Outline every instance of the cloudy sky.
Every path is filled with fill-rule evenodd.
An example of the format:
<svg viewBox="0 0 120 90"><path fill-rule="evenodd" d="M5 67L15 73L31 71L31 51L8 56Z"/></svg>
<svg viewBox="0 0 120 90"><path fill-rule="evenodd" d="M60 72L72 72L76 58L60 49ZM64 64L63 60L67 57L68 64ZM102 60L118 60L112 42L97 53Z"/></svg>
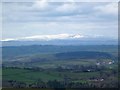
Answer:
<svg viewBox="0 0 120 90"><path fill-rule="evenodd" d="M81 37L85 36L92 37L101 37L112 38L117 39L118 29L118 3L116 2L108 2L111 1L115 1L113 0L106 0L106 2L78 2L75 0L67 0L67 2L55 2L55 0L51 2L46 2L50 0L30 0L28 3L28 0L25 2L18 0L17 1L13 0L6 0L6 2L2 2L2 12L3 18L2 16L3 24L3 34L2 38L3 40L8 39L14 39L28 37L42 36L49 35L53 36L62 35L81 35Z"/></svg>

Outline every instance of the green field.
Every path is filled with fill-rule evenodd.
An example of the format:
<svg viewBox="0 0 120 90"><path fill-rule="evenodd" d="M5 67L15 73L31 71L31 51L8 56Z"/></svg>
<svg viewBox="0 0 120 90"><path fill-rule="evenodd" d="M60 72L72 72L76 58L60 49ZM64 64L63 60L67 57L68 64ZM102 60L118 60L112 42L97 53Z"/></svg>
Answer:
<svg viewBox="0 0 120 90"><path fill-rule="evenodd" d="M46 82L46 81L51 80L56 80L60 81L64 80L64 76L66 76L70 77L73 81L74 82L78 81L81 82L85 82L89 81L89 78L92 77L97 77L101 76L99 74L99 72L85 72L77 73L69 72L65 72L49 71L41 71L43 72L39 71L26 70L22 69L15 69L5 68L7 69L3 69L3 80L15 80L24 82L28 83L32 83L40 79Z"/></svg>

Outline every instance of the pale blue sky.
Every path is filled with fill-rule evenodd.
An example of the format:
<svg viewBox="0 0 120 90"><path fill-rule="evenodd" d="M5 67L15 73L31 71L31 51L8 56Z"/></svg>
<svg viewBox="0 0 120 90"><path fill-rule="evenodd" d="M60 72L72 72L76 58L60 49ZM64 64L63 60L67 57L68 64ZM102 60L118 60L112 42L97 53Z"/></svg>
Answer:
<svg viewBox="0 0 120 90"><path fill-rule="evenodd" d="M84 2L86 3L80 2L74 2L74 0L70 0L70 2L47 2L47 0L36 0L38 1L30 2L24 2L20 3L14 2L5 2L4 1L2 10L3 12L3 39L12 38L18 38L22 37L39 35L58 34L79 34L87 36L101 36L109 38L117 38L118 30L118 16L117 7L118 9L117 3L103 2L96 3L94 2Z"/></svg>

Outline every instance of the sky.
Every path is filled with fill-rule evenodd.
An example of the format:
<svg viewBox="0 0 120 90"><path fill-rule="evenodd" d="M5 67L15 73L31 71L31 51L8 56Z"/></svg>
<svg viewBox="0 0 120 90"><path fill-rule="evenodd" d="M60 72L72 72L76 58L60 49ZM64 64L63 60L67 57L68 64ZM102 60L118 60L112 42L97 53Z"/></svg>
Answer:
<svg viewBox="0 0 120 90"><path fill-rule="evenodd" d="M114 1L116 2L112 2L115 0L103 0L107 2L102 2L102 0L98 2L95 2L95 0L92 1L94 2L90 2L89 0L79 2L76 0L68 0L65 2L58 2L54 0L48 2L48 0L29 0L31 1L26 0L26 2L18 0L5 0L2 4L2 40L7 40L29 38L33 37L42 38L47 37L52 38L54 37L61 38L69 36L74 35L81 37L102 37L114 39L117 39L118 35L118 5L117 0Z"/></svg>

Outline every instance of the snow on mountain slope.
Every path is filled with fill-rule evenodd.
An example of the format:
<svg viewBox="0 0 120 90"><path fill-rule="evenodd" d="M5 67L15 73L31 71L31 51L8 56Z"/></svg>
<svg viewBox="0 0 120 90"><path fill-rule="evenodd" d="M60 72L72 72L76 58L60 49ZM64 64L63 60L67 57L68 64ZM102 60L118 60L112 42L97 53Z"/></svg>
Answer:
<svg viewBox="0 0 120 90"><path fill-rule="evenodd" d="M62 40L67 39L75 39L82 38L85 36L78 34L56 34L52 35L38 35L25 37L17 38L9 38L1 40L3 41L25 41L23 40L28 41L42 40L48 41L49 40L54 40L58 39Z"/></svg>

